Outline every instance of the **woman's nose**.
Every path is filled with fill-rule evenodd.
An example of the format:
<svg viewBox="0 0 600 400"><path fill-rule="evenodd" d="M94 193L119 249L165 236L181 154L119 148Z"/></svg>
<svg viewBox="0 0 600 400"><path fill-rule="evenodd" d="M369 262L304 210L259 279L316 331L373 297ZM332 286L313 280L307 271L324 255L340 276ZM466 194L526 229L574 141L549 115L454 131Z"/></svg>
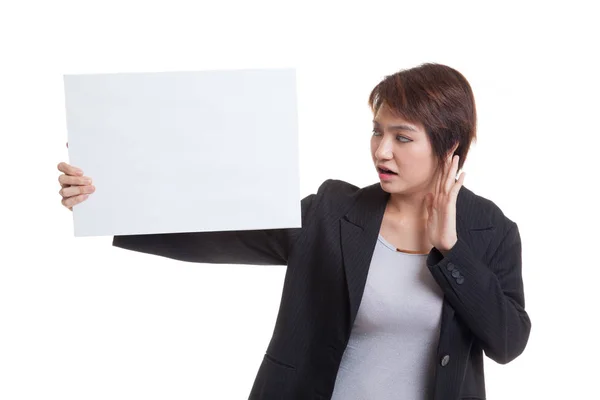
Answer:
<svg viewBox="0 0 600 400"><path fill-rule="evenodd" d="M393 154L392 149L391 142L388 140L382 139L376 151L376 157L379 159L391 159Z"/></svg>

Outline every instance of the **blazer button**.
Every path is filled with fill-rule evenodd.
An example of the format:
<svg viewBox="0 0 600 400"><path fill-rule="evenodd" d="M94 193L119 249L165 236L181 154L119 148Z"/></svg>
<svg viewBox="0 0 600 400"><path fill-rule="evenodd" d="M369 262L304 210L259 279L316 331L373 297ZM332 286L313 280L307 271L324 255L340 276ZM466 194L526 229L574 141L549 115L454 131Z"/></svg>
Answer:
<svg viewBox="0 0 600 400"><path fill-rule="evenodd" d="M455 269L455 265L450 262L449 262L446 267L448 271L451 271Z"/></svg>
<svg viewBox="0 0 600 400"><path fill-rule="evenodd" d="M451 274L452 274L453 277L458 278L460 275L460 273L458 269L454 269Z"/></svg>
<svg viewBox="0 0 600 400"><path fill-rule="evenodd" d="M450 357L450 356L446 354L446 355L443 356L441 360L441 366L445 366L449 363Z"/></svg>
<svg viewBox="0 0 600 400"><path fill-rule="evenodd" d="M464 281L464 277L461 276L457 278L456 281L458 284L462 284Z"/></svg>

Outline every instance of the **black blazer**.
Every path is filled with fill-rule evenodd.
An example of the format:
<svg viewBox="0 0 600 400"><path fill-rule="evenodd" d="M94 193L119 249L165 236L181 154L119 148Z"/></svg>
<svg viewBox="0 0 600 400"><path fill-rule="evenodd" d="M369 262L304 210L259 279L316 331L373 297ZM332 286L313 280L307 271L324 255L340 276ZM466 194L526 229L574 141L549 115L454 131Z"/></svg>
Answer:
<svg viewBox="0 0 600 400"><path fill-rule="evenodd" d="M265 400L330 399L341 360L358 310L389 194L382 190L379 183L363 188L338 180L327 180L313 193L302 200L302 228L261 230L114 236L113 246L190 262L271 265L276 264L287 265L280 308L272 338L262 361L249 398ZM434 400L485 399L483 354L501 364L508 363L522 353L527 343L531 326L529 316L525 310L521 265L521 243L518 227L492 202L462 186L457 197L457 243L445 257L434 247L427 256L427 266L444 293L441 328L437 353Z"/></svg>

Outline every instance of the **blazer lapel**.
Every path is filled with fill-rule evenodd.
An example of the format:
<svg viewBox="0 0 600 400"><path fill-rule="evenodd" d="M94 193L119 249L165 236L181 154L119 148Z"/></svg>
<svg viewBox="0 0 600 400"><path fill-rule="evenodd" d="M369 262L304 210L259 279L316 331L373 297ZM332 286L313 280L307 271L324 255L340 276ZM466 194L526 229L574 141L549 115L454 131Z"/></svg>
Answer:
<svg viewBox="0 0 600 400"><path fill-rule="evenodd" d="M378 183L358 191L353 205L350 209L340 220L341 244L344 268L349 298L350 313L348 333L353 326L362 298L370 264L377 240L386 206L390 194L384 191ZM474 204L475 195L462 185L457 198L457 233L459 237L464 238L477 258L481 258L488 246L495 228ZM446 325L454 317L454 309L444 300L442 315L442 326ZM440 262L443 257L434 247L431 252L436 252Z"/></svg>
<svg viewBox="0 0 600 400"><path fill-rule="evenodd" d="M353 326L363 294L369 267L379 233L389 194L381 189L380 184L376 183L357 192L357 197L353 206L340 220L341 242L343 261L349 297L350 315L348 331Z"/></svg>

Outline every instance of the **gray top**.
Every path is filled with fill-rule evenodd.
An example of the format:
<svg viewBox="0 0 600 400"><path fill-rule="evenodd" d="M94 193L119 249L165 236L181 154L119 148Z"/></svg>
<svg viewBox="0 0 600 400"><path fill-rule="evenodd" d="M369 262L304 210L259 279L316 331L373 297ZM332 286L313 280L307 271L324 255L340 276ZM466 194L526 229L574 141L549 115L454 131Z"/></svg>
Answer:
<svg viewBox="0 0 600 400"><path fill-rule="evenodd" d="M399 251L380 235L371 262L364 292L347 347L344 352L335 385L332 400L428 400L432 395L435 360L441 317L443 293L426 266L427 254L413 254Z"/></svg>

